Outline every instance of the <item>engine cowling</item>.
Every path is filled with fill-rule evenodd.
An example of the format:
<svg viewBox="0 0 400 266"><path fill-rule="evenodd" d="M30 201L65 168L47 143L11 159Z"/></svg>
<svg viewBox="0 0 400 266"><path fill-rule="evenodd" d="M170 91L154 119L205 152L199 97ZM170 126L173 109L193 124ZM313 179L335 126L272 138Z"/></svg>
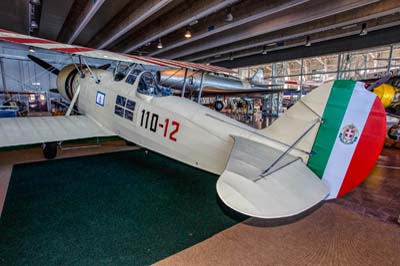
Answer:
<svg viewBox="0 0 400 266"><path fill-rule="evenodd" d="M73 96L74 95L77 88L77 86L76 82L74 82L79 74L78 70L76 69L75 65L68 65L61 70L57 77L56 83L57 85L57 89L63 98L67 99L68 100L72 100Z"/></svg>

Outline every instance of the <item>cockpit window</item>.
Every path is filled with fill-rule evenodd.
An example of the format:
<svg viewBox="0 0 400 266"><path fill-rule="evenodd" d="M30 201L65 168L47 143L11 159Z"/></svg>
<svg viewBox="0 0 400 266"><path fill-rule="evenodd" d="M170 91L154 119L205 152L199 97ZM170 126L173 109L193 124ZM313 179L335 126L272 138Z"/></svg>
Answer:
<svg viewBox="0 0 400 266"><path fill-rule="evenodd" d="M137 76L139 75L141 71L137 69L133 69L129 74L127 78L126 77L126 82L132 85L136 80Z"/></svg>
<svg viewBox="0 0 400 266"><path fill-rule="evenodd" d="M124 79L128 73L130 67L127 65L120 64L116 67L114 77L114 81L120 81Z"/></svg>
<svg viewBox="0 0 400 266"><path fill-rule="evenodd" d="M138 83L137 92L147 95L152 96L159 97L172 95L172 92L170 88L166 88L159 85L157 83L155 79L153 74L150 72L146 71L141 75L141 79ZM129 74L126 78L125 82L132 85L134 84L139 74L144 71L137 69L132 69Z"/></svg>
<svg viewBox="0 0 400 266"><path fill-rule="evenodd" d="M138 86L137 91L142 94L159 97L164 96L160 88L156 82L154 77L152 73L150 72L145 72L141 77L141 79Z"/></svg>

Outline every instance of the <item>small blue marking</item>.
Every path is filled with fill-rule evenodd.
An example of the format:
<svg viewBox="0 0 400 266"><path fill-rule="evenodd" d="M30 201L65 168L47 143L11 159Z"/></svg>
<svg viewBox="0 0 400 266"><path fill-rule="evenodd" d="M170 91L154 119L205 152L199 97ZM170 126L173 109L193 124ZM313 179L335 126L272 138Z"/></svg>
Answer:
<svg viewBox="0 0 400 266"><path fill-rule="evenodd" d="M105 101L105 95L106 97L105 93L98 91L97 90L96 99L96 104L100 105L100 106L104 107Z"/></svg>

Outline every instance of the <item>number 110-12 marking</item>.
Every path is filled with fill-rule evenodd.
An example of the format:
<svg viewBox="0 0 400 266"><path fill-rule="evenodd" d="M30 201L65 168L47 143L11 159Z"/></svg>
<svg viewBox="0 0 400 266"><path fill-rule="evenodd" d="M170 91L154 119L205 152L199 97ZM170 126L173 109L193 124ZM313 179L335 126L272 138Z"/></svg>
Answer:
<svg viewBox="0 0 400 266"><path fill-rule="evenodd" d="M158 124L159 116L158 114L152 113L151 116L151 120L150 117L150 111L147 111L143 109L141 113L141 119L140 126L153 132L156 133L157 129L157 125L158 126L165 129L164 130L163 134L164 138L168 138L173 141L177 141L175 134L178 133L180 125L177 121L170 121L170 119L165 119L165 123L163 125L162 123ZM169 129L171 129L170 131L169 133ZM150 121L150 126L149 124Z"/></svg>

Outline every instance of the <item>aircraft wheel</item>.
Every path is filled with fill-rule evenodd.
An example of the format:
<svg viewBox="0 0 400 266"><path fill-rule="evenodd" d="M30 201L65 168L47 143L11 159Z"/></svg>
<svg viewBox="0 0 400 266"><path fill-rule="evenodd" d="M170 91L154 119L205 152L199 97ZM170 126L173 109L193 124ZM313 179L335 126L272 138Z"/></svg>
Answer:
<svg viewBox="0 0 400 266"><path fill-rule="evenodd" d="M57 149L58 143L56 142L48 142L43 144L43 154L46 159L54 159L56 157L57 153Z"/></svg>
<svg viewBox="0 0 400 266"><path fill-rule="evenodd" d="M222 101L216 101L214 105L216 111L221 111L224 107L224 105Z"/></svg>

